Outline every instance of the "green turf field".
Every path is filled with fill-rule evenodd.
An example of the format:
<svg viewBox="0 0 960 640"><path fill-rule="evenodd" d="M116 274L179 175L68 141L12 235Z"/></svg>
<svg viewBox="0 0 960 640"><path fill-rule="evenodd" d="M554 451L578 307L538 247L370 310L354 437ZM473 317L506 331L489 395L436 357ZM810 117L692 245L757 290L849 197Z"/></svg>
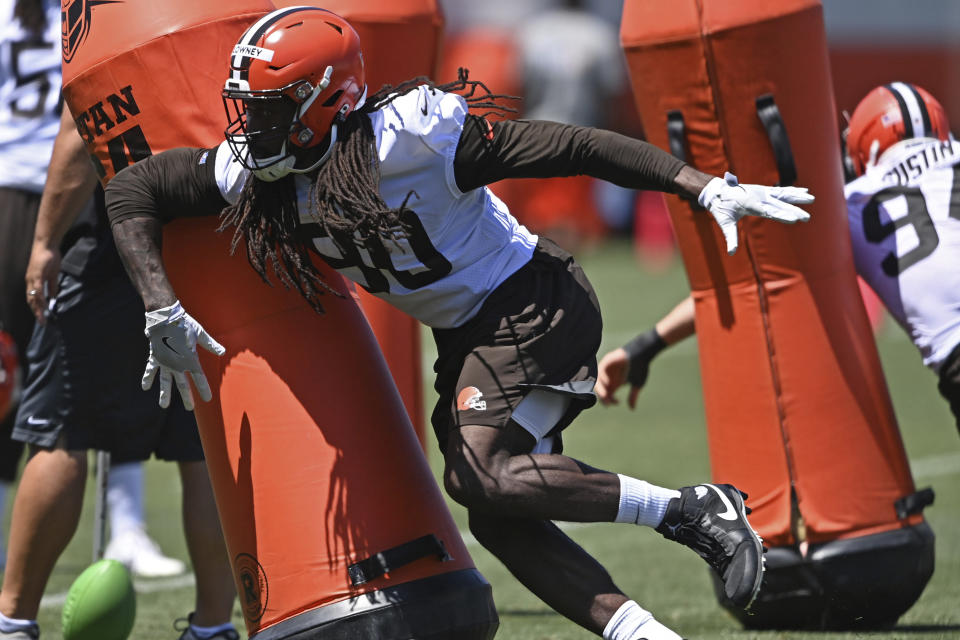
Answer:
<svg viewBox="0 0 960 640"><path fill-rule="evenodd" d="M569 533L607 566L621 588L687 638L754 638L796 640L843 638L911 639L960 638L960 441L948 409L936 390L935 377L921 365L919 357L902 332L889 322L878 338L883 363L918 486L933 486L937 494L936 504L925 513L937 536L937 570L920 601L903 617L895 631L872 634L760 633L740 631L738 624L715 604L705 564L688 550L664 540L653 531L625 525L600 524L572 527ZM581 416L565 436L566 451L594 465L637 476L668 487L695 483L710 477L695 343L691 340L658 358L636 414L624 408L596 408ZM611 243L580 257L600 296L606 327L604 351L629 339L637 329L647 327L686 292L686 280L679 264L658 275L639 270L626 243ZM492 583L501 618L499 637L509 640L569 640L595 637L560 617L526 592L494 559L468 539L476 565ZM137 625L131 637L140 640L177 638L171 622L191 610L192 592L188 578L139 582ZM154 462L147 465L149 531L167 552L186 559L179 514L179 480L172 466ZM81 529L56 568L40 618L44 640L60 640L59 619L63 593L90 560L92 500L88 500ZM464 511L453 505L454 516L462 528L465 524ZM429 373L432 347L423 358ZM243 627L238 613L234 622Z"/></svg>

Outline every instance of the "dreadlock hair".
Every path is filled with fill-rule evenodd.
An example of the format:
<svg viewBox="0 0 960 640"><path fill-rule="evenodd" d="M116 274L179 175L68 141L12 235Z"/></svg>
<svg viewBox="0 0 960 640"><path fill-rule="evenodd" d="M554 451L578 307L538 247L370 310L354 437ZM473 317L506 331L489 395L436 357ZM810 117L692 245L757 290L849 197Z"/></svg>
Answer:
<svg viewBox="0 0 960 640"><path fill-rule="evenodd" d="M385 85L368 99L363 106L338 123L338 138L330 157L318 170L310 195L310 213L334 241L345 233L366 238L377 235L392 242L406 231L401 218L414 191L409 192L400 207L392 209L383 200L379 192L380 168L374 133L369 115L422 85L444 92L460 92L470 107L484 109L483 115L516 111L499 103L501 99L517 100L512 96L493 94L481 81L469 80L467 69L459 68L457 81L438 85L426 77L416 77L394 86ZM299 220L294 176L289 175L275 182L260 181L251 174L237 203L222 210L219 231L235 226L230 253L235 251L241 239L245 240L248 261L266 283L270 283L267 272L268 264L284 285L296 288L314 310L323 314L323 307L318 298L326 291L343 296L327 283L311 259L308 239L298 236L296 231Z"/></svg>
<svg viewBox="0 0 960 640"><path fill-rule="evenodd" d="M20 23L24 29L35 34L42 34L47 26L47 23L43 0L16 0L14 8L14 16Z"/></svg>

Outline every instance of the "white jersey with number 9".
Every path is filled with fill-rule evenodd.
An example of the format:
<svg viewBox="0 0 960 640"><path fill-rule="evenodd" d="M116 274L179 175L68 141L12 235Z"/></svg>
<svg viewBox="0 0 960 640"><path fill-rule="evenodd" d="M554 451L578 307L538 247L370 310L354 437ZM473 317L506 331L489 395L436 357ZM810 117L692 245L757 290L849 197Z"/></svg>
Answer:
<svg viewBox="0 0 960 640"><path fill-rule="evenodd" d="M923 356L924 364L937 371L945 358L960 341L960 165L960 143L923 139L902 142L888 150L866 174L849 183L845 191L856 270L878 295L895 319L903 326Z"/></svg>

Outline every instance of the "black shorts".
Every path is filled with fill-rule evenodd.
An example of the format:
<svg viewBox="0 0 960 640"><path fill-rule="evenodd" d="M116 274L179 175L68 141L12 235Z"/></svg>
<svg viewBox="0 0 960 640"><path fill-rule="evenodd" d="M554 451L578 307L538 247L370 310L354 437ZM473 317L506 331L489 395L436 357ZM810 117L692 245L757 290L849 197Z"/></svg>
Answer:
<svg viewBox="0 0 960 640"><path fill-rule="evenodd" d="M518 404L530 390L539 389L569 395L572 399L568 411L548 435L557 435L583 410L596 403L594 388L597 372L596 354L600 344L602 321L597 297L585 275L572 256L547 239L541 238L530 261L501 284L487 299L476 316L458 328L433 330L438 352L435 387L440 397L432 414L432 422L441 450L445 452L448 432L466 425L505 427Z"/></svg>
<svg viewBox="0 0 960 640"><path fill-rule="evenodd" d="M54 447L62 436L68 450L98 449L110 451L114 463L144 460L154 454L161 459L177 461L198 461L204 458L193 412L185 410L176 391L169 410L158 407L159 381L147 393L141 389L140 382L149 351L148 342L143 333L144 319L142 302L123 270L108 278L84 282L65 272L60 275L60 288L54 312L45 324L36 326L28 349L26 380L13 434L15 439L46 448Z"/></svg>
<svg viewBox="0 0 960 640"><path fill-rule="evenodd" d="M32 330L34 319L25 297L25 272L29 259L41 194L12 188L0 187L0 327L11 334L17 346L19 358L22 366ZM13 428L16 406L0 422L0 481L12 481L15 476L22 450L22 444L9 438Z"/></svg>
<svg viewBox="0 0 960 640"><path fill-rule="evenodd" d="M939 372L939 379L938 388L941 394L948 402L955 419L958 430L960 432L960 343L951 352L944 361Z"/></svg>

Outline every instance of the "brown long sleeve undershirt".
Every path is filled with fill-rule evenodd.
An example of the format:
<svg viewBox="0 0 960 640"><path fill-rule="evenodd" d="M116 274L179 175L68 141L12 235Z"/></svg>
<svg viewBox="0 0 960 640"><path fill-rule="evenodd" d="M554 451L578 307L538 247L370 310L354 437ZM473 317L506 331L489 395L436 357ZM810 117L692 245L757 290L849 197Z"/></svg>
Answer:
<svg viewBox="0 0 960 640"><path fill-rule="evenodd" d="M608 131L544 121L515 120L489 124L483 117L467 116L454 159L455 178L460 189L465 192L506 178L550 177L587 175L606 180L623 187L673 192L676 188L675 180L684 163L650 144ZM120 172L107 187L107 209L112 224L133 217L154 217L165 222L174 218L218 214L226 204L217 187L214 172L216 149L180 148L152 156Z"/></svg>
<svg viewBox="0 0 960 640"><path fill-rule="evenodd" d="M112 225L129 218L144 217L153 217L165 222L177 218L216 215L228 204L219 192L214 171L216 149L177 148L144 159L118 173L106 188L107 213Z"/></svg>
<svg viewBox="0 0 960 640"><path fill-rule="evenodd" d="M514 120L491 123L480 117L468 115L458 146L454 164L456 182L463 192L507 178L535 178L586 175L602 179L627 188L675 192L674 179L685 164L650 144L609 131L545 121Z"/></svg>

